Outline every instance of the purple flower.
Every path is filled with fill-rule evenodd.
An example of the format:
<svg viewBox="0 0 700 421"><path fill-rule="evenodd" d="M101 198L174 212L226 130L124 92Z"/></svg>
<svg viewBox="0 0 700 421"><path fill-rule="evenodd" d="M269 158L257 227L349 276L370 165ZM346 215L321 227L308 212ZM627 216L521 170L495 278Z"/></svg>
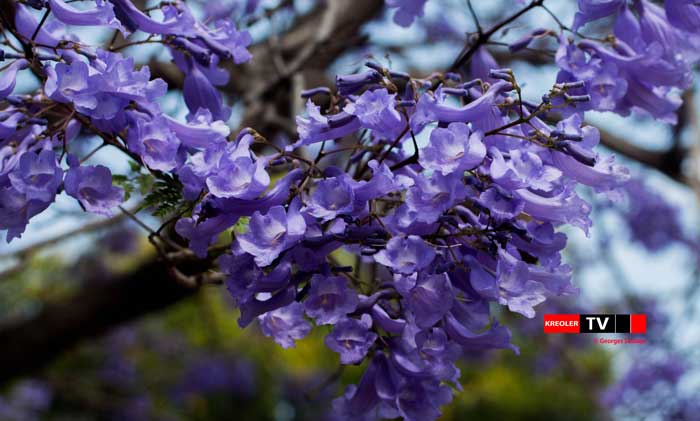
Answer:
<svg viewBox="0 0 700 421"><path fill-rule="evenodd" d="M450 338L466 349L472 350L501 349L508 348L519 354L518 348L510 342L511 336L510 331L505 327L501 326L495 321L484 331L485 326L473 323L475 319L467 304L455 303L451 311L445 317L445 330Z"/></svg>
<svg viewBox="0 0 700 421"><path fill-rule="evenodd" d="M180 141L170 129L165 118L159 116L153 119L137 119L134 124L130 127L127 139L129 149L137 153L142 158L144 163L150 168L163 171L168 171L174 169L178 163L178 152L180 145Z"/></svg>
<svg viewBox="0 0 700 421"><path fill-rule="evenodd" d="M265 215L258 211L253 214L250 220L247 233L238 236L238 241L242 250L255 256L255 263L262 267L270 265L281 253L301 240L306 229L306 224L303 217L299 212L299 203L295 200L286 212L283 206L272 206Z"/></svg>
<svg viewBox="0 0 700 421"><path fill-rule="evenodd" d="M232 59L236 63L242 63L249 60L251 56L247 49L252 40L248 32L244 31L239 32L231 22L225 19L217 20L211 28L202 23L197 22L189 8L184 3L178 3L174 5L165 4L160 8L164 18L161 22L148 16L135 7L130 0L110 0L114 6L114 13L124 26L130 31L140 30L148 33L177 36L187 39L188 43L209 50L222 59Z"/></svg>
<svg viewBox="0 0 700 421"><path fill-rule="evenodd" d="M396 108L395 94L389 94L386 89L378 89L374 90L367 90L354 101L344 107L344 111L349 114L356 116L360 121L362 127L373 130L379 136L392 140L399 135L406 125Z"/></svg>
<svg viewBox="0 0 700 421"><path fill-rule="evenodd" d="M589 22L595 20L608 16L617 12L625 2L625 0L578 0L578 11L575 16L573 28L575 30Z"/></svg>
<svg viewBox="0 0 700 421"><path fill-rule="evenodd" d="M590 102L577 105L577 110L585 110L592 109L604 111L616 111L622 99L627 92L628 81L621 77L619 67L612 61L603 61L598 57L591 57L582 50L570 42L563 34L559 39L560 45L556 55L556 63L562 69L557 77L557 82L562 83L578 81L584 81L585 87L569 90L570 94L588 94L591 98Z"/></svg>
<svg viewBox="0 0 700 421"><path fill-rule="evenodd" d="M346 174L336 176L323 179L317 182L316 187L310 198L308 208L308 213L325 221L331 220L339 215L352 213L356 205L356 201L354 189L354 180L350 179Z"/></svg>
<svg viewBox="0 0 700 421"><path fill-rule="evenodd" d="M446 104L446 99L440 88L434 94L426 92L421 95L418 101L416 112L411 117L411 126L415 132L419 132L425 125L431 122L438 121L447 123L454 122L468 122L482 119L491 113L498 112L496 105L496 100L502 93L512 89L512 85L508 82L504 81L498 81L489 87L483 95L464 106L459 108L455 108Z"/></svg>
<svg viewBox="0 0 700 421"><path fill-rule="evenodd" d="M528 187L543 191L551 191L559 180L562 174L560 170L553 166L546 164L538 154L528 151L514 150L510 150L508 154L509 158L507 161L502 152L495 148L490 148L489 153L491 160L489 171L492 178L498 185L509 190Z"/></svg>
<svg viewBox="0 0 700 421"><path fill-rule="evenodd" d="M431 275L422 273L402 278L397 287L407 303L409 308L414 315L416 324L422 329L426 329L431 327L441 320L445 313L450 310L454 298L454 294L447 273Z"/></svg>
<svg viewBox="0 0 700 421"><path fill-rule="evenodd" d="M574 47L562 34L556 62L564 73L559 76L559 80L585 80L587 89L595 92L596 88L602 93L590 107L595 107L604 104L607 109L615 101L614 111L624 115L634 109L645 111L654 117L671 123L675 122L677 109L680 104L680 100L672 87L686 88L691 80L691 64L699 58L696 52L700 38L685 34L667 23L663 9L646 1L635 2L638 19L627 6L621 7L615 25L616 42L611 47L587 38ZM624 80L614 89L607 89L612 80ZM623 97L622 89L626 84L626 90Z"/></svg>
<svg viewBox="0 0 700 421"><path fill-rule="evenodd" d="M379 412L377 407L381 399L379 395L388 389L391 392L386 394L394 394L391 386L386 358L383 353L377 353L367 367L359 381L358 385L350 385L343 396L338 398L333 401L333 405L334 415L338 417L342 420L358 420L367 421L379 419ZM384 383L382 379L388 380Z"/></svg>
<svg viewBox="0 0 700 421"><path fill-rule="evenodd" d="M254 297L256 284L264 275L263 271L254 263L254 257L246 252L239 255L225 254L219 257L217 261L220 270L227 275L226 284L226 288L237 304L244 302Z"/></svg>
<svg viewBox="0 0 700 421"><path fill-rule="evenodd" d="M308 298L304 301L304 308L308 316L314 318L317 324L334 324L356 309L359 300L356 292L348 288L346 278L338 276L325 277L321 275L314 275L309 282L311 285Z"/></svg>
<svg viewBox="0 0 700 421"><path fill-rule="evenodd" d="M120 204L124 198L124 193L123 189L112 185L112 175L109 169L101 165L96 166L73 166L67 171L64 182L65 192L79 201L81 205L86 211L108 216L112 215L111 209Z"/></svg>
<svg viewBox="0 0 700 421"><path fill-rule="evenodd" d="M89 65L79 60L72 61L69 65L62 63L56 64L55 68L46 67L47 79L44 89L49 97L60 102L72 102L78 111L95 119L108 120L113 119L132 101L140 101L146 104L151 103L157 98L164 95L167 87L164 81L160 79L151 81L149 67L143 66L140 70L135 71L133 58L124 59L120 54L98 50L95 58Z"/></svg>
<svg viewBox="0 0 700 421"><path fill-rule="evenodd" d="M160 22L150 17L142 12L129 0L109 0L114 6L114 12L119 20L128 30L132 32L138 29L148 33L159 34L170 34L182 32L187 32L195 27L195 22L193 17L187 8L178 3L179 8L167 5L162 8L164 16L164 20Z"/></svg>
<svg viewBox="0 0 700 421"><path fill-rule="evenodd" d="M88 82L89 67L84 61L76 61L70 64L59 63L53 68L47 68L44 70L48 73L48 77L44 87L45 93L51 98L57 101L67 102L74 98L79 98L82 93L89 95Z"/></svg>
<svg viewBox="0 0 700 421"><path fill-rule="evenodd" d="M7 242L9 243L12 239L21 237L30 219L43 211L49 206L51 202L45 202L37 200L29 200L21 193L11 187L2 187L0 190L0 229L7 230Z"/></svg>
<svg viewBox="0 0 700 421"><path fill-rule="evenodd" d="M438 382L412 380L403 385L397 394L396 401L400 414L404 420L409 421L432 420L439 418L441 414L439 407L452 401L452 393L449 387Z"/></svg>
<svg viewBox="0 0 700 421"><path fill-rule="evenodd" d="M9 175L10 183L15 190L23 195L28 200L35 200L43 202L53 202L54 198L63 178L63 170L58 166L55 153L51 150L43 150L37 154L32 152L25 153L20 157L18 165Z"/></svg>
<svg viewBox="0 0 700 421"><path fill-rule="evenodd" d="M649 52L654 49L654 43L663 47L663 61L667 62L675 67L675 72L679 73L682 83L690 84L692 80L691 70L688 66L689 62L697 60L700 56L698 49L700 45L700 39L697 35L681 31L669 22L664 8L645 0L640 0L634 5L639 16L639 30ZM638 50L642 45L635 46L633 41L627 39L628 43Z"/></svg>
<svg viewBox="0 0 700 421"><path fill-rule="evenodd" d="M267 313L281 308L287 306L295 301L296 292L294 287L292 286L283 289L273 294L268 293L256 294L247 300L239 302L238 306L240 310L240 315L238 319L238 323L239 327L244 328L254 321L258 317Z"/></svg>
<svg viewBox="0 0 700 421"><path fill-rule="evenodd" d="M372 169L373 173L369 180L356 181L336 167L329 167L323 172L326 177L316 182L316 187L307 202L306 211L311 215L326 221L331 220L340 215L347 215L360 216L366 213L369 201L395 191L401 190L414 182L406 176L395 176L385 164L379 164L374 160L367 162L367 167Z"/></svg>
<svg viewBox="0 0 700 421"><path fill-rule="evenodd" d="M209 111L214 119L225 121L229 119L231 113L231 109L223 104L222 98L219 90L215 88L211 82L197 66L192 65L188 71L183 84L183 93L186 104L192 115L196 114L201 108Z"/></svg>
<svg viewBox="0 0 700 421"><path fill-rule="evenodd" d="M444 381L453 383L456 387L460 388L458 381L460 373L454 363L461 353L459 345L451 340L442 328L431 328L423 330L414 325L408 324L401 340L394 339L391 344L392 355L391 360L400 372L410 378L418 378L430 381Z"/></svg>
<svg viewBox="0 0 700 421"><path fill-rule="evenodd" d="M20 237L30 219L46 209L54 200L63 177L63 173L56 160L55 153L50 150L43 150L37 154L33 152L26 152L20 156L16 166L9 172L6 183L0 175L0 229L7 230L7 241Z"/></svg>
<svg viewBox="0 0 700 421"><path fill-rule="evenodd" d="M694 0L666 0L664 3L666 15L670 23L686 31L696 33L700 32L700 5Z"/></svg>
<svg viewBox="0 0 700 421"><path fill-rule="evenodd" d="M238 31L233 23L229 18L215 21L215 28L209 31L208 37L202 36L205 45L211 48L214 43L214 51L224 57L231 56L235 64L240 64L248 61L253 57L247 49L253 40L248 31ZM218 45L223 46L225 53L219 50Z"/></svg>
<svg viewBox="0 0 700 421"><path fill-rule="evenodd" d="M33 13L32 13L22 4L18 4L16 8L15 21L14 23L19 33L28 39L31 39L38 26L38 22ZM59 39L48 30L48 25L44 25L37 33L35 39L36 42L53 47L59 43ZM71 55L69 54L63 53L66 55Z"/></svg>
<svg viewBox="0 0 700 421"><path fill-rule="evenodd" d="M459 385L457 359L467 352L508 348L517 352L508 329L493 319L492 307L499 305L532 318L546 297L576 294L570 265L562 264L568 224L589 230L591 206L576 193L581 183L607 193L621 186L631 195L627 215L632 237L653 250L676 241L695 246L682 231L676 210L640 185L623 185L628 172L598 152L599 132L584 123L584 111L645 112L660 120L672 121L700 56L700 36L695 36L695 6L683 0L666 2L666 11L649 0L580 0L574 31L560 31L557 82L539 104L521 100L512 70L500 69L485 45L475 50L470 65L473 81L451 72L417 78L367 62L368 72L336 76L336 89L321 87L303 91L307 109L296 117L298 139L289 139L276 128L244 128L234 139L227 124L231 111L224 102L223 89L229 82L231 64L249 61L251 37L232 23L232 15L251 25L240 10L259 8L259 0L240 1L222 17L198 21L185 2L165 2L143 13L129 0L97 0L88 6L66 0L29 1L35 9L49 8L53 18L39 24L37 14L18 4L14 22L18 38L34 39L32 61L13 49L0 54L8 64L0 74L0 159L0 225L10 240L22 234L30 218L49 207L62 187L88 211L106 214L124 198L106 166L82 166L69 154L66 178L56 157L74 149L80 132L122 147L155 177L176 175L183 187L183 200L191 202L192 210L173 223L193 254L211 262L222 238L230 238L230 249L215 260L239 314L239 327L259 320L263 334L290 348L316 325L334 325L324 340L344 364L368 364L361 380L333 404L343 419L402 418L413 421L435 419ZM88 25L144 32L128 50L136 58L142 52L138 39L160 42L183 75L180 94L190 112L184 121L163 114L167 85L129 57L96 48L63 28L67 25ZM386 0L396 22L406 26L422 15L426 0ZM13 95L18 72L29 66L43 73L41 90ZM614 37L577 33L583 24L609 16ZM368 290L347 280L344 274L380 263ZM216 363L196 369L210 378L204 389L230 385L231 377L210 375L223 365ZM514 52L553 32L538 28L510 45ZM329 258L339 251L356 255L359 266L343 266ZM555 126L544 116L550 107L564 118ZM442 16L432 34L453 32ZM324 147L299 148L323 141ZM651 229L648 220L664 219Z"/></svg>
<svg viewBox="0 0 700 421"><path fill-rule="evenodd" d="M301 178L302 172L299 168L291 171L275 183L274 187L262 197L251 200L244 200L232 198L220 199L211 197L206 201L198 205L191 217L178 220L175 227L178 234L189 240L189 246L199 257L206 257L208 246L215 242L221 233L235 224L243 216L251 215L263 209L270 209L285 203L289 195L290 186ZM255 252L261 255L265 255L265 251L263 247ZM256 250L255 244L248 242L251 249ZM275 251L281 244L277 243ZM299 219L293 218L294 222ZM238 236L239 241L242 236Z"/></svg>
<svg viewBox="0 0 700 421"><path fill-rule="evenodd" d="M0 75L0 99L4 99L13 92L16 83L16 79L18 71L25 69L29 66L29 62L24 59L16 60L6 67Z"/></svg>
<svg viewBox="0 0 700 421"><path fill-rule="evenodd" d="M515 191L517 197L523 201L524 205L523 210L528 214L536 218L546 221L550 221L570 224L580 228L587 233L592 223L591 222L589 216L591 209L590 205L578 196L575 191L566 189L553 194L542 195L527 189L520 189Z"/></svg>
<svg viewBox="0 0 700 421"><path fill-rule="evenodd" d="M298 302L292 302L291 304L266 313L259 317L260 326L264 335L273 338L278 344L284 348L295 347L295 341L304 338L311 331L311 326L309 322L304 319L303 305Z"/></svg>
<svg viewBox="0 0 700 421"><path fill-rule="evenodd" d="M409 27L413 23L415 19L423 16L424 12L424 7L427 0L385 0L386 6L389 8L396 8L397 10L394 15L393 19L395 23L403 27Z"/></svg>
<svg viewBox="0 0 700 421"><path fill-rule="evenodd" d="M346 96L357 92L369 86L374 86L384 78L378 71L371 69L361 73L345 75L336 75L336 86L340 94Z"/></svg>
<svg viewBox="0 0 700 421"><path fill-rule="evenodd" d="M135 72L134 58L125 58L120 54L97 50L96 59L91 62L91 67L99 72L90 78L91 86L109 96L114 96L129 101L142 101L149 103L164 95L168 85L161 79L150 80L150 71L148 66L143 66Z"/></svg>
<svg viewBox="0 0 700 421"><path fill-rule="evenodd" d="M214 196L224 198L253 199L259 196L266 190L270 183L270 178L265 168L266 161L261 159L253 160L254 156L249 148L253 140L252 135L245 135L236 143L227 143L216 167L207 178L206 183L209 190Z"/></svg>
<svg viewBox="0 0 700 421"><path fill-rule="evenodd" d="M361 126L360 120L354 116L345 112L327 116L322 115L320 111L320 107L315 105L310 99L306 104L307 117L296 116L296 121L299 140L288 149L301 146L332 139L341 138L358 130Z"/></svg>
<svg viewBox="0 0 700 421"><path fill-rule="evenodd" d="M229 198L252 199L257 197L268 187L270 180L269 176L264 167L264 162L260 160L253 162L250 157L240 157L233 160L226 160L220 164L215 174L207 178L207 186L212 194L218 197Z"/></svg>
<svg viewBox="0 0 700 421"><path fill-rule="evenodd" d="M335 325L332 332L326 336L325 341L326 346L340 355L341 364L355 364L362 361L370 348L377 338L377 334L369 330L372 325L372 320L369 315L365 314L359 319L349 318L342 320Z"/></svg>
<svg viewBox="0 0 700 421"><path fill-rule="evenodd" d="M625 221L628 225L632 239L639 242L650 251L659 251L676 242L684 239L684 233L680 221L680 210L666 201L660 194L652 190L641 181L635 178L623 187L627 194L629 204L625 213Z"/></svg>
<svg viewBox="0 0 700 421"><path fill-rule="evenodd" d="M205 109L201 109L191 117L187 123L182 123L166 115L162 116L165 118L169 128L174 132L183 145L192 148L207 148L224 140L231 133L229 128L222 120L214 120L210 112Z"/></svg>
<svg viewBox="0 0 700 421"><path fill-rule="evenodd" d="M478 132L470 133L469 127L463 123L450 123L447 128L435 128L430 135L430 140L427 146L421 150L419 162L426 169L441 172L444 176L456 171L470 170L479 165L485 157L486 149L481 140L482 134Z"/></svg>
<svg viewBox="0 0 700 421"><path fill-rule="evenodd" d="M461 181L463 174L455 172L448 175L443 175L440 173L434 173L431 177L427 177L422 174L417 174L414 179L415 183L408 191L406 198L406 203L410 209L417 212L416 216L418 221L429 223L435 222L445 211L453 206L458 202L464 199L467 194L467 190Z"/></svg>
<svg viewBox="0 0 700 421"><path fill-rule="evenodd" d="M525 263L519 261L513 262L501 259L498 264L497 278L500 291L499 303L507 305L510 310L521 314L529 318L533 318L535 314L534 306L545 301L546 297L544 287L539 283L528 279L529 275L527 267Z"/></svg>
<svg viewBox="0 0 700 421"><path fill-rule="evenodd" d="M372 308L371 313L374 323L376 323L378 327L390 333L398 334L402 333L406 325L406 321L402 319L397 319L391 318L387 312L378 304L375 304Z"/></svg>
<svg viewBox="0 0 700 421"><path fill-rule="evenodd" d="M480 79L484 81L492 80L489 76L490 70L499 68L498 64L494 58L489 52L488 49L482 46L478 48L472 57L469 66L471 77Z"/></svg>
<svg viewBox="0 0 700 421"><path fill-rule="evenodd" d="M50 9L53 15L62 22L70 25L89 26L105 26L118 29L125 35L127 32L116 18L113 9L113 5L105 0L96 0L95 7L87 10L77 9L62 0L49 0Z"/></svg>
<svg viewBox="0 0 700 421"><path fill-rule="evenodd" d="M419 237L414 235L410 235L406 237L394 237L387 243L386 248L374 255L375 261L390 268L396 272L408 275L427 267L432 262L436 255L435 250Z"/></svg>
<svg viewBox="0 0 700 421"><path fill-rule="evenodd" d="M598 191L607 191L620 186L626 182L629 178L629 173L627 169L619 165L614 165L614 156L610 156L602 160L598 160L593 167L582 163L569 155L559 152L553 152L552 162L561 170L563 174L583 184L594 187Z"/></svg>

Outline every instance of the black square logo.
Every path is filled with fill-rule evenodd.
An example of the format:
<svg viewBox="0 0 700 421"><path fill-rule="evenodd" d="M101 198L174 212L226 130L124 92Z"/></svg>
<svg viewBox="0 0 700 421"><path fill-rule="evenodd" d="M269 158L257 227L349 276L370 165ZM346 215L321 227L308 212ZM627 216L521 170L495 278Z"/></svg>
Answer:
<svg viewBox="0 0 700 421"><path fill-rule="evenodd" d="M615 333L615 315L597 314L580 314L580 329L581 333Z"/></svg>

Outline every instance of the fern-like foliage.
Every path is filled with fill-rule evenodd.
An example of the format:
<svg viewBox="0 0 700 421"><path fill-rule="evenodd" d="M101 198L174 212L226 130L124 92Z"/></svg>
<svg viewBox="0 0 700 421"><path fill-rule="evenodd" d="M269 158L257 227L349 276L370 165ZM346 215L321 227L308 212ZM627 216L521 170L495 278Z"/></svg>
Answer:
<svg viewBox="0 0 700 421"><path fill-rule="evenodd" d="M182 190L183 186L176 176L168 174L164 174L157 179L152 183L151 191L146 194L144 200L144 206L153 209L153 215L159 217L164 217L173 213L178 212L185 208L189 204L183 198Z"/></svg>

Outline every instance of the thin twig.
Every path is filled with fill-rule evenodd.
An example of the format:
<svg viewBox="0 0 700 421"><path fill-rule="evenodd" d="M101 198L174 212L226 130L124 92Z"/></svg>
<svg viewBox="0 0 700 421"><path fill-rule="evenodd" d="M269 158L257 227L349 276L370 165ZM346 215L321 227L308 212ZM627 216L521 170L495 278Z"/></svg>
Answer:
<svg viewBox="0 0 700 421"><path fill-rule="evenodd" d="M478 35L473 43L464 47L462 51L450 68L450 71L456 71L469 61L479 48L487 42L491 36L504 27L517 19L529 11L543 4L544 0L533 0L530 4L494 26L486 32Z"/></svg>

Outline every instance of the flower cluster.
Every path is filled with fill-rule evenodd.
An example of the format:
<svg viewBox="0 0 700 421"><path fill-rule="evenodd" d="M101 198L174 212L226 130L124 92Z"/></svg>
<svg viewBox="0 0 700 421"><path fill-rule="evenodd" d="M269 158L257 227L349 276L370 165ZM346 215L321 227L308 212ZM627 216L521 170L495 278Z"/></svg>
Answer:
<svg viewBox="0 0 700 421"><path fill-rule="evenodd" d="M206 139L207 146L224 145L229 130L223 122L230 114L212 83L225 83L228 74L216 66L225 60L242 62L251 58L246 49L250 42L249 34L237 31L227 19L207 26L194 20L190 11L183 3L173 2L162 5L163 21L154 19L135 8L130 1L97 1L92 9L79 8L61 0L51 0L48 5L55 20L43 26L25 5L16 5L16 41L25 46L36 41L35 54L42 64L30 68L44 82L39 95L12 95L18 71L30 71L29 61L13 53L3 54L4 60L16 57L0 75L0 97L9 104L0 113L0 222L0 228L8 231L8 240L21 236L30 218L46 209L62 189L87 211L107 215L125 198L122 189L112 185L112 174L106 166L81 165L79 158L68 152L69 146L81 132L91 132L101 137L105 144L117 146L155 173L182 168L188 156L197 155ZM184 98L191 112L187 122L180 122L162 113L158 102L166 93L168 87L162 79L152 79L147 65L137 70L134 61L117 52L117 48L93 48L73 36L63 34L56 22L73 25L98 25L119 29L125 36L138 29L149 34L148 41L158 34L158 41L169 48L176 63L185 73ZM67 168L60 167L65 154ZM59 157L55 149L64 149Z"/></svg>
<svg viewBox="0 0 700 421"><path fill-rule="evenodd" d="M307 116L297 118L299 141L267 157L250 153L251 142L267 142L257 132L243 130L224 155L235 161L243 149L245 162L229 167L213 152L187 164L188 174L199 174L199 185L206 193L191 215L176 222L178 233L190 241L190 247L203 258L222 233L245 217L247 226L236 234L230 252L219 257L219 266L228 276L226 286L241 310L240 325L245 327L258 317L263 333L287 348L309 333L313 325L332 325L325 344L339 355L341 365L370 361L361 381L335 402L336 413L352 418L371 414L409 419L433 419L439 415L439 407L451 400L451 387L459 388L456 360L464 351L517 347L510 343L510 332L489 314L491 301L531 318L537 305L550 296L573 294L570 267L560 259L567 237L555 229L566 223L588 231L590 206L577 195L575 187L582 183L603 192L613 190L627 179L627 171L593 151L600 138L597 129L583 124L579 112L552 126L543 118L553 108L552 101L535 104L518 102L514 75L507 68L491 72L497 82L416 79L368 63L370 71L337 77L337 92L329 101L336 106L325 109L308 99ZM288 162L296 166L264 193L271 177L256 174ZM348 150L349 171L325 163L324 157ZM359 132L367 133L351 147L329 146L337 139ZM295 147L321 150L313 162L294 153ZM567 90L580 86L562 84L547 95L566 100ZM357 266L342 266L338 259L347 252L356 255ZM359 266L373 267L373 277L363 280ZM220 177L233 186L221 189L211 178ZM328 95L328 91L316 89L304 95Z"/></svg>
<svg viewBox="0 0 700 421"><path fill-rule="evenodd" d="M603 40L586 38L576 43L562 35L556 61L560 69L558 80L562 82L583 81L585 86L580 89L592 97L587 107L600 111L613 111L625 116L633 110L642 111L659 120L674 123L677 117L675 111L682 104L677 90L686 88L692 83L692 66L699 58L700 37L697 33L698 12L696 7L682 1L666 1L665 9L647 0L637 0L630 2L623 0L601 2L590 0L582 0L572 29L577 30L589 22L614 15L613 36Z"/></svg>
<svg viewBox="0 0 700 421"><path fill-rule="evenodd" d="M182 1L162 3L159 20L137 9L129 0L96 1L93 7L77 8L72 1L50 0L46 25L23 5L18 5L12 35L33 57L8 52L1 57L13 60L0 75L0 93L8 105L0 111L0 228L8 231L8 240L21 235L30 218L47 208L62 189L88 211L108 215L126 193L112 183L108 167L87 165L69 150L83 134L93 134L133 159L155 178L176 185L188 206L168 221L197 257L216 260L239 310L241 328L257 320L263 332L284 347L292 347L316 326L327 325L326 346L339 355L340 364L367 364L361 380L333 403L337 414L343 418L379 417L434 420L460 384L456 361L465 351L516 348L506 327L499 324L491 310L498 305L530 318L546 297L575 294L570 268L560 256L568 240L559 227L573 226L589 232L591 206L576 193L581 184L608 194L627 182L628 171L597 151L599 130L584 123L583 111L593 109L626 113L636 108L670 121L678 104L674 88L687 86L693 57L676 38L691 36L668 23L663 10L646 1L612 1L609 8L588 9L584 0L575 25L616 13L615 38L604 43L586 38L577 44L561 33L557 63L561 69L558 82L537 104L526 101L511 69L499 69L483 47L474 55L480 79L466 80L451 72L418 79L368 62L365 72L337 76L335 90L317 88L301 93L307 100L305 113L296 118L298 139L283 145L247 127L232 137L225 122L231 113L215 86L226 83L228 75L219 65L224 61L243 62L249 59L250 35L238 31L229 20L199 23ZM184 73L182 91L189 113L184 123L164 114L158 105L168 86L112 47L96 49L61 31L52 19L68 25L98 25L120 31L125 36L138 31L149 35L141 42L167 45L176 66ZM397 7L396 21L406 25L422 13L425 1L387 1L389 7ZM18 71L34 72L42 82L41 90L31 95L12 95ZM166 252L183 251L165 240ZM529 39L552 33L536 30Z"/></svg>

